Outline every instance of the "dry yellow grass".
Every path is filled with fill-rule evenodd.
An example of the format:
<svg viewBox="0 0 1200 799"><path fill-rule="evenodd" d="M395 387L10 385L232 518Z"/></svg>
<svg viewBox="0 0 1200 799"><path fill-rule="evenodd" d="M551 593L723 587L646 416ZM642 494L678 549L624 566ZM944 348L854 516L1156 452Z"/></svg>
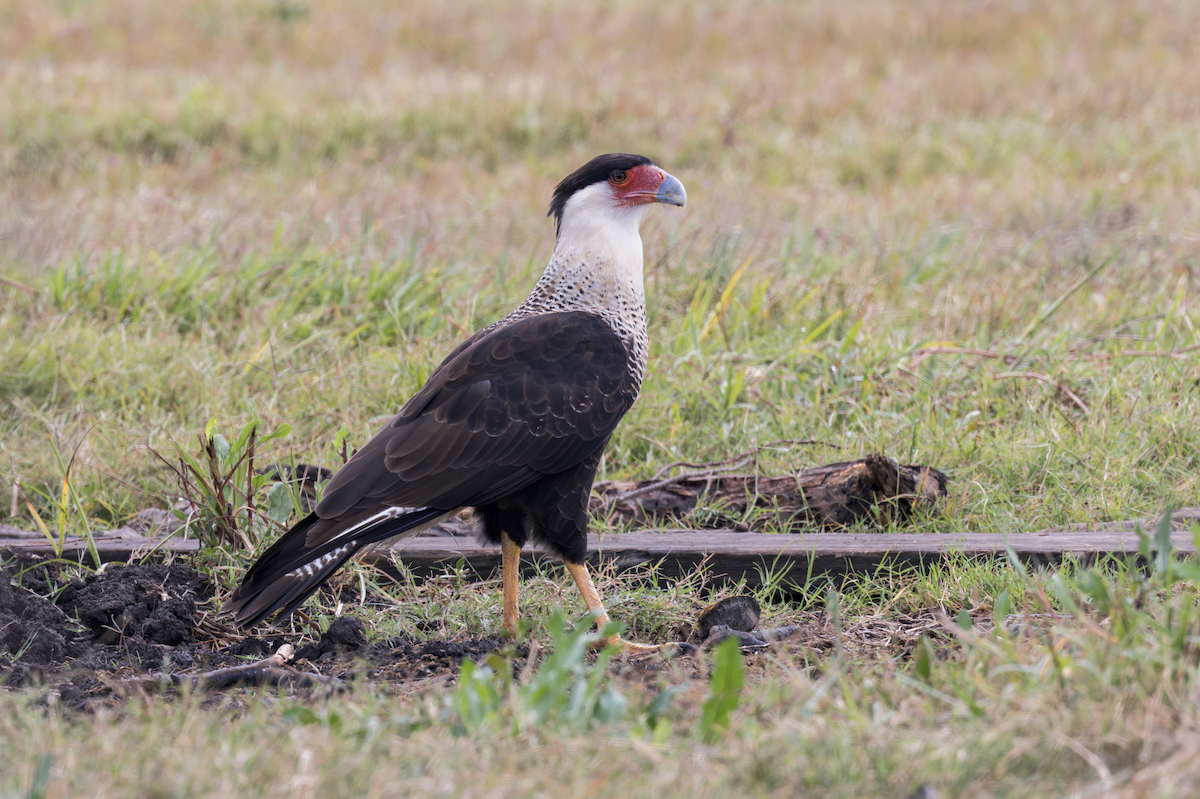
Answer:
<svg viewBox="0 0 1200 799"><path fill-rule="evenodd" d="M1057 3L1050 7L1003 2L706 3L616 4L524 3L281 3L7 3L0 11L0 162L8 175L0 192L4 256L39 265L112 245L162 253L218 234L222 251L234 254L269 240L278 224L336 247L351 247L365 213L381 226L428 229L448 255L494 256L512 242L547 244L549 232L538 220L551 181L597 150L646 151L685 177L692 197L686 228L704 237L737 224L760 236L771 255L791 222L884 235L944 224L971 225L993 232L987 248L1002 252L1045 228L1078 233L1083 224L1161 234L1164 257L1195 256L1200 170L1197 141L1200 87L1196 64L1200 10L1190 3Z"/></svg>

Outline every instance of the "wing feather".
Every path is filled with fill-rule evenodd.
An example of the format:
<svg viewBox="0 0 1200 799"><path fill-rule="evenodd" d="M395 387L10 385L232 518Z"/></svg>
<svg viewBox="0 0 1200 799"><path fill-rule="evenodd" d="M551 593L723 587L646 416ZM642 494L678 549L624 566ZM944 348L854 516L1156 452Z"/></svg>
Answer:
<svg viewBox="0 0 1200 799"><path fill-rule="evenodd" d="M323 519L386 505L427 505L446 509L492 501L549 475L574 467L600 448L637 395L624 344L601 318L582 312L566 312L529 317L477 335L449 356L415 397L333 477L316 512Z"/></svg>

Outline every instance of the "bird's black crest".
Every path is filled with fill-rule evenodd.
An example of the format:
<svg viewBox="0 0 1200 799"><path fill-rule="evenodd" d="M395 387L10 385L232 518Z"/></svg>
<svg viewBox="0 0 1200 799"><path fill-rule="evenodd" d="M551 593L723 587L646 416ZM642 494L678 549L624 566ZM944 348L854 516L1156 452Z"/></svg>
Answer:
<svg viewBox="0 0 1200 799"><path fill-rule="evenodd" d="M620 153L611 153L598 156L565 178L556 186L548 214L555 217L556 225L556 235L561 227L562 217L565 205L571 196L582 188L607 180L613 170L627 170L637 166L653 164L649 158L640 155Z"/></svg>

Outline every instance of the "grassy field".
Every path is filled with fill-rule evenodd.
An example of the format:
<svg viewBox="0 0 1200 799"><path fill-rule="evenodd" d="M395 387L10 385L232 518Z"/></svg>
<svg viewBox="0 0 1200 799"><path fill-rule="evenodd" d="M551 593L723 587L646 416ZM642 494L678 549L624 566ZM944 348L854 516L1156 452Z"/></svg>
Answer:
<svg viewBox="0 0 1200 799"><path fill-rule="evenodd" d="M1008 532L1157 515L1168 505L1200 505L1200 337L1195 303L1200 275L1200 6L1188 3L808 2L345 4L291 0L0 4L0 522L32 529L34 513L73 532L114 526L145 506L167 506L178 488L152 452L191 449L210 418L228 435L253 418L293 427L262 456L335 465L337 431L360 443L402 404L456 341L515 306L538 277L554 240L545 212L554 182L597 152L645 152L686 184L688 208L652 212L644 229L652 351L646 387L607 450L603 477L644 478L669 461L721 459L775 439L819 439L828 445L770 451L758 467L772 474L877 451L945 469L953 480L942 513L917 521L917 530ZM629 713L608 725L527 724L519 697L477 727L457 728L437 689L396 697L364 690L303 713L260 702L231 715L191 699L89 718L61 718L31 695L0 694L0 790L31 792L41 753L52 754L48 795L226 795L236 788L291 795L540 795L624 793L900 796L927 782L949 796L1184 795L1200 770L1193 581L1105 572L1025 577L1008 567L955 564L938 573L884 575L840 588L845 624L963 608L986 620L1003 593L1016 613L1065 612L1028 635L964 640L940 628L944 658L923 671L908 652L832 650L762 659L726 737L714 744L696 731L708 681L691 681L665 726L649 723L649 687L628 679ZM619 616L645 639L671 634L708 590L648 589L611 576ZM454 635L485 635L499 627L499 596L491 585L418 601L444 600ZM548 640L550 612L572 593L550 572L528 601L534 635ZM415 607L377 625L413 635L427 610ZM830 608L822 587L803 608L771 604L770 618ZM55 512L69 463L70 513ZM238 564L212 562L226 587Z"/></svg>

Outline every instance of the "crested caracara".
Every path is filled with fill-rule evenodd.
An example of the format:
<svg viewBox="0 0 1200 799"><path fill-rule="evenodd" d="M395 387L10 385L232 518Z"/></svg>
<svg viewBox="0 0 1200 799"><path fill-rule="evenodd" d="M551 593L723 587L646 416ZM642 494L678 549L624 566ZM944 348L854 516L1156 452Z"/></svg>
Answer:
<svg viewBox="0 0 1200 799"><path fill-rule="evenodd" d="M686 194L681 182L640 155L608 154L595 158L557 184L549 207L558 231L549 264L526 300L509 315L476 333L451 352L416 395L331 478L317 507L275 542L253 565L223 608L241 628L257 624L275 611L290 614L357 551L380 541L416 532L468 507L473 508L486 539L502 546L503 626L516 634L519 550L528 539L536 540L561 557L601 626L609 620L585 564L589 493L607 440L637 397L647 364L647 331L640 222L650 204L685 205Z"/></svg>

